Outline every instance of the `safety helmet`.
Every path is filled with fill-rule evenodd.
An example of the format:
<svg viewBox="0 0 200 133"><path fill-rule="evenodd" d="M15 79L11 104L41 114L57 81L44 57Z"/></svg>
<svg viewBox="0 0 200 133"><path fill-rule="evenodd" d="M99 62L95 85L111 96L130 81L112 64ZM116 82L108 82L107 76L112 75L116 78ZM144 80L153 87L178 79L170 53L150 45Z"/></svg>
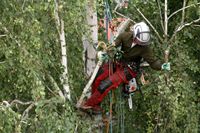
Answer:
<svg viewBox="0 0 200 133"><path fill-rule="evenodd" d="M148 26L145 22L138 22L140 23L136 23L133 27L133 42L140 45L149 45L150 37L150 30Z"/></svg>

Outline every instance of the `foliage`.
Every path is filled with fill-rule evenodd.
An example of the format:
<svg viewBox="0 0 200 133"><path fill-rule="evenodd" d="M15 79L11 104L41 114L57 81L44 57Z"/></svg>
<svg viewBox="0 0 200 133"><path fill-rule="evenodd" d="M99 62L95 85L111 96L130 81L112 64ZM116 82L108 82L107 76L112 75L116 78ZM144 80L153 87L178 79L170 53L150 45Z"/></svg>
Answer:
<svg viewBox="0 0 200 133"><path fill-rule="evenodd" d="M59 98L58 89L62 90L62 85L60 81L60 76L63 70L60 61L61 57L60 50L60 44L56 28L54 14L54 0L25 1L4 0L0 2L0 15L1 17L0 26L0 117L1 121L0 126L0 132L12 133L29 132L43 133L44 132L80 132L87 133L88 129L91 125L91 120L80 116L78 111L74 109L74 105L84 86L87 80L84 75L82 57L82 35L86 33L87 28L85 24L85 10L86 0L68 1L59 0L59 12L65 23L65 34L67 46L68 66L71 91L72 91L72 102L64 102ZM178 133L182 132L191 133L195 133L199 132L199 122L200 94L199 90L200 82L200 61L199 54L200 50L199 22L187 27L178 33L172 45L171 49L170 60L172 69L170 72L156 71L144 67L145 72L149 75L147 78L151 83L147 85L141 86L144 96L142 97L138 92L133 96L134 106L133 110L128 110L127 99L123 99L125 115L125 132L149 132L147 133L158 132L165 133L172 132ZM158 5L155 0L148 1L144 0L142 1L137 0L129 2L129 8L125 10L122 9L118 10L136 21L144 20L134 7L137 7L155 27L161 36L164 35L162 27ZM163 59L163 52L166 48L166 44L158 43L157 36L152 31L152 46L158 58ZM185 18L185 22L190 22L195 19L199 18L199 6L194 6L186 10ZM181 19L181 11L173 17L169 19L169 37L173 34L174 30ZM170 1L168 5L169 9L168 15L182 7L182 1ZM27 112L26 111L31 104L22 104L18 103L14 106L11 101L18 99L24 103L30 101L34 103L34 106L28 110L28 115L24 116ZM103 16L104 9L103 5L103 1L98 1L97 9L99 18ZM103 103L105 110L109 110L107 97ZM160 1L162 12L164 11L164 0ZM116 100L116 108L119 108L119 96ZM115 3L110 0L111 8L114 8ZM197 3L197 0L187 2L190 4ZM122 114L116 111L116 117ZM115 126L113 128L119 131L119 127ZM118 17L114 13L113 17ZM117 91L116 96L120 95ZM54 87L56 83L58 88Z"/></svg>
<svg viewBox="0 0 200 133"><path fill-rule="evenodd" d="M1 9L0 13L3 18L0 23L0 35L4 35L0 39L0 79L1 77L0 86L0 102L5 100L12 104L13 100L18 99L24 103L27 101L33 101L36 105L29 110L29 117L21 122L24 113L29 106L27 105L21 106L18 102L18 106L1 107L0 112L1 112L0 116L2 121L0 131L9 133L14 132L70 132L75 130L76 122L78 124L82 122L74 112L73 108L74 108L73 104L64 103L61 99L58 98L58 88L55 88L55 83L62 91L62 86L60 80L60 76L63 70L60 61L61 57L60 44L56 28L54 14L54 0L43 1L22 1L18 2L5 0L0 2ZM82 69L83 65L82 60L81 36L83 32L80 28L81 26L83 31L85 27L80 25L84 18L84 1L82 0L74 2L69 2L59 1L59 8L61 15L65 22L66 41L68 46L67 48L69 60L69 70L70 84L72 88L79 88L83 86L84 80L82 80L84 76ZM73 98L76 98L76 92L73 93ZM85 129L80 126L78 127L84 131ZM78 10L81 13L77 13Z"/></svg>

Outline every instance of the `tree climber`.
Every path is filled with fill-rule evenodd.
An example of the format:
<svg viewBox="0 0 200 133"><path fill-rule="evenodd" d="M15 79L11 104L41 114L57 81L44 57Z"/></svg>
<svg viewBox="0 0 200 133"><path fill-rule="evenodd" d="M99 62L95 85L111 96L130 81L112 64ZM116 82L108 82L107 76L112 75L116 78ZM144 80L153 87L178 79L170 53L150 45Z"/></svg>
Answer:
<svg viewBox="0 0 200 133"><path fill-rule="evenodd" d="M152 69L159 70L170 70L170 63L164 63L161 61L155 58L155 57L152 50L149 46L150 42L150 30L146 23L142 22L138 23L136 23L133 27L133 31L121 33L115 40L111 47L116 47L121 46L121 49L123 53L122 56L121 60L117 63L115 63L114 71L112 75L109 76L109 67L108 63L106 63L101 67L92 86L92 93L91 97L84 102L83 103L80 108L85 110L90 109L91 109L95 112L103 111L99 105L111 89L113 90L117 88L120 84L125 83L123 84L128 84L130 80L136 77L137 73L136 69L133 70L133 69L126 64L130 63L135 64L135 68L139 68L138 67L142 58L149 63L149 64ZM104 52L99 52L98 55L99 60L104 60L104 59L106 55Z"/></svg>

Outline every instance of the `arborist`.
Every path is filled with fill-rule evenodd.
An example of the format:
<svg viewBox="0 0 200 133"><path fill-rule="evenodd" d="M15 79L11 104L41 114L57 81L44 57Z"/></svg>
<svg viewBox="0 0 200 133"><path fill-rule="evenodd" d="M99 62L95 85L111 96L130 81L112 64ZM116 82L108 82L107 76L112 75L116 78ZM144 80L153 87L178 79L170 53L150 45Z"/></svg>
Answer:
<svg viewBox="0 0 200 133"><path fill-rule="evenodd" d="M95 80L92 85L92 93L90 97L85 101L83 103L80 108L84 110L91 109L95 112L103 111L102 110L100 106L99 106L103 99L108 93L110 90L114 90L115 89L121 84L128 84L130 80L136 77L138 72L127 64L134 64L136 68L138 67L142 58L147 62L148 62L151 68L157 70L170 70L170 63L165 63L157 59L154 55L152 50L149 45L150 43L150 29L148 25L144 22L140 22L133 25L133 30L128 32L126 31L122 33L116 38L111 46L112 47L116 47L121 46L122 56L121 60L116 63L115 62L114 71L112 75L109 75L109 67L108 63L104 63L98 73ZM99 52L98 55L99 60L104 60L107 55L105 52Z"/></svg>

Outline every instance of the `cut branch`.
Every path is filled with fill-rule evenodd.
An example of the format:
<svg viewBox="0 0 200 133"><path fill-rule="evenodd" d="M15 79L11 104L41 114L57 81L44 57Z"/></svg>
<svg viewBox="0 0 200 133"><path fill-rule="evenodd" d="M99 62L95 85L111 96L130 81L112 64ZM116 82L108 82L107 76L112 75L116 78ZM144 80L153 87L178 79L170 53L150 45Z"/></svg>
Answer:
<svg viewBox="0 0 200 133"><path fill-rule="evenodd" d="M98 62L91 77L89 81L83 90L82 94L79 100L76 105L76 106L78 109L81 105L83 101L83 100L85 97L88 91L90 91L91 86L96 76L99 69L102 64L101 60L100 62L99 60Z"/></svg>

